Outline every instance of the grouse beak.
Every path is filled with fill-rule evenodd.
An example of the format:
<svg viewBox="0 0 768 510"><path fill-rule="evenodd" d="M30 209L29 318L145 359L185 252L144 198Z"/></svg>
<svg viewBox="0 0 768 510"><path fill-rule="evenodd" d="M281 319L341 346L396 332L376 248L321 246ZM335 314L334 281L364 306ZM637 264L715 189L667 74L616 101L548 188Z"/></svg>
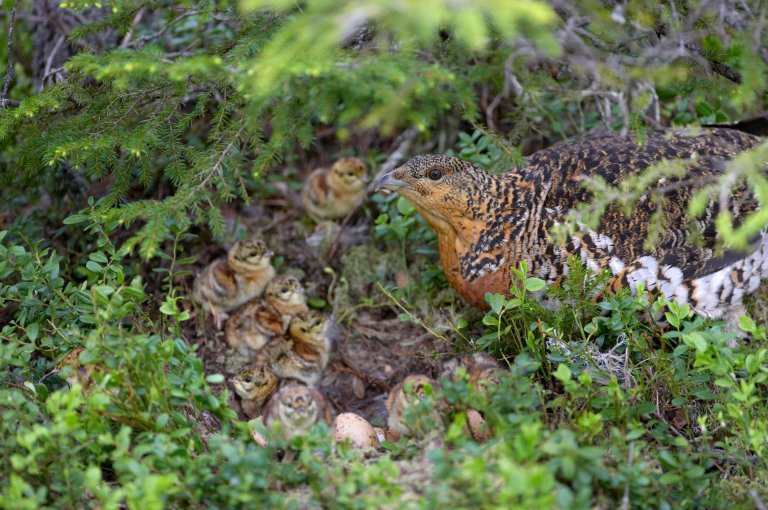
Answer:
<svg viewBox="0 0 768 510"><path fill-rule="evenodd" d="M393 191L397 191L403 188L409 187L408 183L394 176L396 170L383 175L375 184L374 187L374 191L379 191L383 189Z"/></svg>

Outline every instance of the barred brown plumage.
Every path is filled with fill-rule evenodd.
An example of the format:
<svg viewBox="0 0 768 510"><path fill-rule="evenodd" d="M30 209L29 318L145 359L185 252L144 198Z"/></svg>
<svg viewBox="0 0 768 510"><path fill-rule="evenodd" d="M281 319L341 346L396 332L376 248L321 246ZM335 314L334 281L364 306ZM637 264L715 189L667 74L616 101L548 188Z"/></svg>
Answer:
<svg viewBox="0 0 768 510"><path fill-rule="evenodd" d="M734 250L716 251L718 236L714 223L719 204L711 203L706 214L694 222L700 242L694 242L687 216L688 205L696 190L696 183L722 174L725 162L761 142L757 137L729 129L675 130L645 132L640 140L619 135L589 138L561 143L531 155L526 166L493 176L458 158L434 155L417 156L379 180L376 187L394 190L410 201L437 233L441 260L449 283L471 304L486 309L485 293L509 293L511 269L526 260L530 273L553 285L568 273L567 256L578 255L588 267L609 269L613 276L609 288L614 291L628 285L634 291L641 282L648 290L657 291L678 302L690 303L697 312L713 318L727 317L731 322L742 310L742 296L757 289L761 278L768 273L768 235L763 231L748 254ZM666 227L650 251L643 246L657 205L652 200L640 200L628 216L616 205L609 206L595 232L583 228L564 243L557 242L550 234L552 228L562 223L573 207L594 197L581 183L588 177L598 176L611 186L665 160L686 160L687 176L664 191L663 219ZM729 210L737 223L760 205L743 186L730 195Z"/></svg>

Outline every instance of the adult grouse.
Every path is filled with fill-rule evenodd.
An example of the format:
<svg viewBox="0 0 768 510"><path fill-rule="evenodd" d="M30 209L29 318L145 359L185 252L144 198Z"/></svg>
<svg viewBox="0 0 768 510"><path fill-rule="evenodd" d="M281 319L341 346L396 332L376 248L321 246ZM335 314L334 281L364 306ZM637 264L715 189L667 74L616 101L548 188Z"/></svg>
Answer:
<svg viewBox="0 0 768 510"><path fill-rule="evenodd" d="M758 288L761 278L768 275L768 233L759 234L750 252L716 249L717 234L713 224L718 204L711 204L706 214L694 222L699 241L694 243L686 214L696 183L715 177L723 171L723 162L761 142L757 137L729 129L648 131L640 142L631 136L606 136L561 143L532 155L524 167L493 176L458 158L435 155L416 156L401 167L383 176L375 187L397 191L417 209L438 235L440 258L449 283L471 304L486 309L485 293L509 293L512 268L527 260L530 273L554 285L568 272L566 257L575 253L591 268L608 268L613 275L610 288L616 291L627 285L634 291L639 283L682 303L690 303L697 312L713 318L727 317L730 321L743 312L742 297ZM582 230L560 243L550 233L578 203L592 200L591 194L582 184L585 179L596 175L613 185L664 160L686 159L688 164L684 179L669 178L665 190L664 219L667 227L651 250L644 248L651 216L656 210L654 202L642 197L628 217L616 206L609 206L596 231ZM744 188L731 195L729 207L735 222L760 206Z"/></svg>

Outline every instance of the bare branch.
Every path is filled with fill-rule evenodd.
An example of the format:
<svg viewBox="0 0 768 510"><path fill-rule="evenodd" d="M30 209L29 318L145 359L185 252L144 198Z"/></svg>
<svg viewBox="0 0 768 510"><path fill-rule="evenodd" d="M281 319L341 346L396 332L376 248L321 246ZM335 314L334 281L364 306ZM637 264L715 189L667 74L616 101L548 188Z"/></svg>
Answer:
<svg viewBox="0 0 768 510"><path fill-rule="evenodd" d="M694 43L686 43L685 47L689 50L705 58L708 62L711 69L716 73L737 84L741 84L742 80L742 75L727 65L709 58L702 47Z"/></svg>
<svg viewBox="0 0 768 510"><path fill-rule="evenodd" d="M374 191L373 187L378 180L385 174L395 169L401 161L405 159L410 149L418 134L417 128L411 127L402 133L395 142L398 144L396 148L381 166L369 185L367 190L370 194Z"/></svg>
<svg viewBox="0 0 768 510"><path fill-rule="evenodd" d="M154 33L140 37L133 41L126 42L125 46L120 47L133 47L133 48L141 46L161 37L175 24L189 17L201 14L204 11L198 10L194 10L190 11L184 12L169 22L160 30Z"/></svg>
<svg viewBox="0 0 768 510"><path fill-rule="evenodd" d="M375 183L385 174L395 169L407 156L413 143L418 135L418 129L415 127L411 127L399 135L395 142L397 146L384 163L383 163L367 188L367 196L373 195ZM329 258L334 257L338 249L342 233L349 222L360 206L359 205L342 220L329 252Z"/></svg>
<svg viewBox="0 0 768 510"><path fill-rule="evenodd" d="M7 69L2 94L0 97L0 109L5 108L9 103L7 99L10 85L13 77L13 35L16 11L19 0L15 0L9 17L9 24L7 53L8 57Z"/></svg>
<svg viewBox="0 0 768 510"><path fill-rule="evenodd" d="M62 69L58 67L58 71L51 73L51 67L54 59L60 47L66 39L66 35L60 35L56 42L54 46L51 50L44 69L43 78L42 82L44 84L47 77L52 74L57 74Z"/></svg>
<svg viewBox="0 0 768 510"><path fill-rule="evenodd" d="M748 492L750 498L755 506L756 510L768 510L768 506L764 503L755 489L751 488Z"/></svg>
<svg viewBox="0 0 768 510"><path fill-rule="evenodd" d="M131 24L130 28L124 37L119 47L122 48L126 48L130 43L134 32L136 28L141 21L146 11L142 6L139 10L134 17Z"/></svg>

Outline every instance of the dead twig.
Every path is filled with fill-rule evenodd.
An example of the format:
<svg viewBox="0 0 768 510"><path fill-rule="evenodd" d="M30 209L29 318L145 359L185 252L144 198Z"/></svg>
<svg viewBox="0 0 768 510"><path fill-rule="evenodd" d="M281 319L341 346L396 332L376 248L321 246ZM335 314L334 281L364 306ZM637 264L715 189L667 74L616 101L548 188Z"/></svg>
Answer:
<svg viewBox="0 0 768 510"><path fill-rule="evenodd" d="M52 71L51 67L54 59L59 50L59 49L66 39L66 35L60 35L51 51L47 59L43 74L43 78L40 82L44 85L46 78L52 74L57 74L63 69L60 67Z"/></svg>
<svg viewBox="0 0 768 510"><path fill-rule="evenodd" d="M134 32L136 28L141 21L146 11L142 6L133 19L130 28L124 37L119 47L122 48L126 48L130 43Z"/></svg>
<svg viewBox="0 0 768 510"><path fill-rule="evenodd" d="M369 184L366 191L368 197L373 194L376 182L385 174L393 170L406 158L409 151L418 134L417 128L411 127L399 135L395 142L397 146L380 168ZM333 258L337 252L343 230L360 207L360 204L342 220L329 252L329 258Z"/></svg>
<svg viewBox="0 0 768 510"><path fill-rule="evenodd" d="M16 11L19 0L15 0L9 16L9 27L7 43L7 54L8 56L7 69L2 94L0 97L0 110L10 104L7 98L10 86L13 76L13 35Z"/></svg>
<svg viewBox="0 0 768 510"><path fill-rule="evenodd" d="M120 47L130 47L135 48L144 45L161 37L175 24L189 17L201 14L203 11L199 10L185 11L169 22L160 30L154 33L143 36L131 41L126 42L125 46Z"/></svg>
<svg viewBox="0 0 768 510"><path fill-rule="evenodd" d="M381 166L369 185L367 189L368 193L373 193L376 182L385 174L393 170L406 158L407 154L410 150L413 143L418 135L418 131L416 127L411 127L398 136L394 143L398 146Z"/></svg>
<svg viewBox="0 0 768 510"><path fill-rule="evenodd" d="M750 488L748 492L750 498L755 506L755 510L768 510L768 506L764 503L754 488Z"/></svg>

